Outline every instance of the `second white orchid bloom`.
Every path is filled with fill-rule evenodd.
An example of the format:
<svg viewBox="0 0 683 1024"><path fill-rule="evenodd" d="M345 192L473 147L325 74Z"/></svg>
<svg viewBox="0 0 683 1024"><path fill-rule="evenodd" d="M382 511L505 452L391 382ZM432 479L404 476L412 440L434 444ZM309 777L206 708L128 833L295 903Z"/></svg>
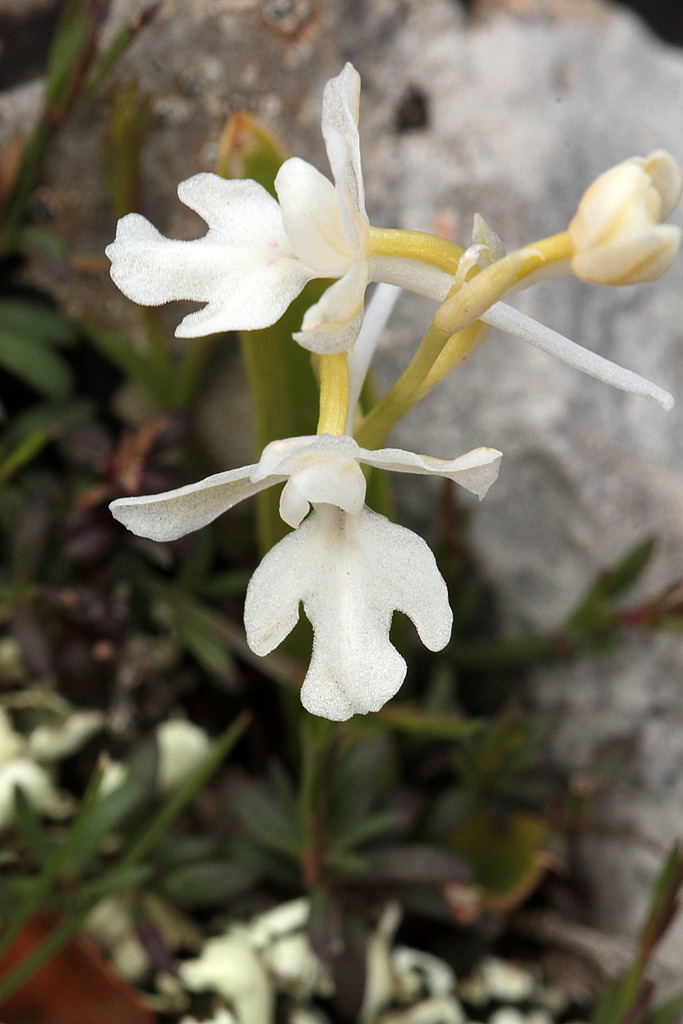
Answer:
<svg viewBox="0 0 683 1024"><path fill-rule="evenodd" d="M643 158L635 157L627 160L603 173L586 191L569 226L569 232L574 249L571 265L573 272L581 279L599 284L622 285L652 281L665 272L673 261L681 242L681 228L662 223L676 207L681 197L683 181L678 165L666 151L658 150Z"/></svg>
<svg viewBox="0 0 683 1024"><path fill-rule="evenodd" d="M313 655L301 694L303 705L314 714L343 722L354 714L376 711L398 691L406 672L405 662L388 639L393 610L400 610L412 619L424 644L431 650L440 650L449 641L452 619L447 590L430 549L419 536L364 507L366 483L360 464L407 473L435 475L454 480L481 498L496 478L502 453L482 447L448 462L396 449L365 450L349 436L321 435L277 440L266 447L258 463L212 476L200 482L157 495L117 499L110 506L113 515L134 533L157 541L170 541L204 526L242 500L276 483L286 482L280 500L280 515L294 530L266 555L249 583L245 607L246 639L254 652L264 656L280 644L298 621L300 602L314 629Z"/></svg>
<svg viewBox="0 0 683 1024"><path fill-rule="evenodd" d="M113 280L128 298L143 305L158 305L183 298L206 303L203 308L186 316L175 331L178 337L194 338L221 331L260 329L275 323L311 278L337 279L306 314L297 340L306 348L319 353L341 352L352 346L361 324L365 288L369 282L368 241L369 224L365 208L358 130L360 79L352 65L346 64L341 73L326 84L323 97L322 130L334 179L334 185L312 165L298 158L286 160L274 182L280 204L260 185L253 180L226 180L212 173L199 173L177 186L181 201L200 215L210 227L206 235L194 241L167 240L145 217L132 212L119 221L115 241L107 248Z"/></svg>

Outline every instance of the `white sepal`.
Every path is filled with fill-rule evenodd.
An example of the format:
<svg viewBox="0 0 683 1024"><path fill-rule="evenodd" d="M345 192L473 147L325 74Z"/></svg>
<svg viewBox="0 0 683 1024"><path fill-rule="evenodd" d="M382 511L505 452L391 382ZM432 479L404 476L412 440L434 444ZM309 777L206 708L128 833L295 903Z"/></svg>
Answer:
<svg viewBox="0 0 683 1024"><path fill-rule="evenodd" d="M339 75L327 82L323 94L321 129L334 179L343 230L349 246L357 251L365 244L368 222L365 205L358 127L360 99L360 77L354 67L347 62Z"/></svg>
<svg viewBox="0 0 683 1024"><path fill-rule="evenodd" d="M249 646L257 654L266 655L286 637L298 620L300 601L314 629L313 656L301 693L302 704L312 713L341 722L355 714L376 711L399 689L406 672L405 662L388 639L393 610L400 610L412 619L425 646L438 651L449 641L452 619L446 585L438 571L434 557L425 542L415 534L366 509L351 517L335 507L316 506L311 516L267 554L249 583L245 606L245 624Z"/></svg>
<svg viewBox="0 0 683 1024"><path fill-rule="evenodd" d="M211 476L195 483L155 495L119 498L108 505L113 516L134 534L161 542L174 540L203 527L239 502L284 479L284 476L267 476L254 481L250 476L257 466L250 465Z"/></svg>
<svg viewBox="0 0 683 1024"><path fill-rule="evenodd" d="M502 453L495 449L484 447L479 447L453 460L443 460L407 451L396 449L359 450L360 461L377 468L400 472L416 474L436 475L453 480L482 499L498 476Z"/></svg>

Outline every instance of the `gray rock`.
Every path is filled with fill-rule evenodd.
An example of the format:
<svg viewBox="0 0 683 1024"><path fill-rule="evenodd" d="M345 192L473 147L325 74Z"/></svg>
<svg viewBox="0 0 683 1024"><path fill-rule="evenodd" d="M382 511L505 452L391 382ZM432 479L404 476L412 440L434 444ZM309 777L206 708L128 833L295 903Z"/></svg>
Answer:
<svg viewBox="0 0 683 1024"><path fill-rule="evenodd" d="M658 42L634 16L593 2L506 1L519 15L499 11L473 23L453 0L293 0L288 4L242 0L174 0L136 42L116 73L123 82L133 74L154 99L151 132L144 156L145 211L162 230L181 237L202 228L174 197L178 181L212 167L225 118L237 106L259 115L295 153L326 167L318 123L322 84L349 58L363 76L361 134L369 214L374 224L443 230L466 242L475 210L483 214L510 248L565 228L584 189L601 171L626 157L664 146L682 161L683 54ZM502 628L509 633L554 627L571 606L590 578L647 534L660 538L659 553L642 589L645 595L680 573L683 562L683 496L681 407L669 414L580 376L515 340L492 335L478 355L404 420L393 441L438 456L451 456L476 445L493 445L505 453L500 479L476 513L474 535L478 558L497 590ZM594 886L595 924L632 933L641 920L650 884L670 837L682 830L683 751L679 689L683 652L675 637L636 637L612 657L537 672L535 703L558 716L556 757L568 770L582 770L607 738L630 739L635 752L600 809L600 826L579 843L579 865ZM569 279L537 286L514 299L520 309L682 395L683 258L660 283L620 290L592 287ZM67 243L73 273L60 282L35 268L34 279L51 288L75 311L103 313L134 330L135 312L108 282L103 250L115 231L98 168L106 101L102 96L75 112L50 157L40 204ZM381 352L377 373L383 386L396 377L427 327L432 306L407 295L396 313L390 343ZM422 482L405 479L398 490L405 513L429 533L434 507ZM425 94L427 125L398 134L395 111L411 86ZM35 107L35 88L0 99L6 137L19 130ZM671 964L681 961L683 925L668 948ZM120 1L119 18L141 5ZM221 456L226 466L240 461L232 450Z"/></svg>

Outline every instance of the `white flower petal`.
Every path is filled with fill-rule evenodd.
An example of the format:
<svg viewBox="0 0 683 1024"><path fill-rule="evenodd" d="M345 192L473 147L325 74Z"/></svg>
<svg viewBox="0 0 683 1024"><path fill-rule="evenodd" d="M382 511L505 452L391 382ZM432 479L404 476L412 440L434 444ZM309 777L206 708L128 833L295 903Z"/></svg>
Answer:
<svg viewBox="0 0 683 1024"><path fill-rule="evenodd" d="M280 514L283 521L295 528L299 526L304 517L308 513L310 504L331 504L351 514L357 514L361 509L365 500L366 486L365 476L356 461L326 461L320 460L295 473L287 482L280 498Z"/></svg>
<svg viewBox="0 0 683 1024"><path fill-rule="evenodd" d="M177 788L206 760L211 748L211 741L204 729L189 721L173 720L162 723L155 731L159 754L157 778L157 787L162 794L168 794Z"/></svg>
<svg viewBox="0 0 683 1024"><path fill-rule="evenodd" d="M316 463L323 459L334 461L342 461L358 458L359 447L352 437L345 436L322 435L305 435L273 441L266 446L256 467L252 467L252 480L256 482L270 476L290 476L309 465Z"/></svg>
<svg viewBox="0 0 683 1024"><path fill-rule="evenodd" d="M322 132L335 182L344 233L351 248L357 251L364 244L368 220L366 214L358 129L360 98L360 77L351 64L347 63L339 75L327 82L323 94L322 117Z"/></svg>
<svg viewBox="0 0 683 1024"><path fill-rule="evenodd" d="M489 325L520 338L574 368L619 389L647 399L667 410L674 406L673 396L660 387L637 374L609 361L500 301L480 316Z"/></svg>
<svg viewBox="0 0 683 1024"><path fill-rule="evenodd" d="M333 184L310 164L298 158L289 158L281 167L275 180L285 231L295 254L309 270L312 276L327 277L339 277L345 273L354 257L354 252L349 246L344 236L336 194Z"/></svg>
<svg viewBox="0 0 683 1024"><path fill-rule="evenodd" d="M321 506L295 531L268 552L249 583L244 615L248 644L256 654L266 654L280 643L297 622L300 600L314 630L313 657L301 692L302 702L309 712L342 722L354 714L376 711L397 692L405 676L406 664L388 639L393 610L401 610L412 619L424 644L431 650L439 650L449 641L452 619L446 587L430 549L420 537L365 508L357 515L350 516L334 508Z"/></svg>
<svg viewBox="0 0 683 1024"><path fill-rule="evenodd" d="M95 733L101 729L104 722L104 715L100 711L93 710L89 711L73 712L58 726L40 726L33 730L28 738L28 748L32 757L39 761L49 762L69 756L81 748Z"/></svg>
<svg viewBox="0 0 683 1024"><path fill-rule="evenodd" d="M428 995L433 996L447 996L455 992L457 978L453 968L443 960L429 953L409 947L399 945L395 947L391 954L391 962L394 973L399 976L403 987L413 987L420 989L424 986Z"/></svg>
<svg viewBox="0 0 683 1024"><path fill-rule="evenodd" d="M360 330L362 321L364 293L368 283L368 262L357 260L343 276L327 289L317 303L307 310L303 320L301 331L294 334L295 340L310 351L329 354L345 351L354 344Z"/></svg>
<svg viewBox="0 0 683 1024"><path fill-rule="evenodd" d="M111 277L126 296L143 305L157 305L179 299L207 302L206 308L185 317L176 332L181 337L194 337L219 331L257 329L275 323L311 276L294 256L283 227L279 206L273 197L254 181L228 181L211 174L199 174L178 185L179 198L206 219L210 229L202 238L190 241L170 240L161 235L151 223L138 214L129 214L118 222L116 240L106 250L112 263Z"/></svg>
<svg viewBox="0 0 683 1024"><path fill-rule="evenodd" d="M134 534L157 541L171 541L203 527L239 502L280 481L286 477L266 477L253 481L250 476L257 466L250 465L211 476L200 481L161 494L115 499L109 507L113 516Z"/></svg>
<svg viewBox="0 0 683 1024"><path fill-rule="evenodd" d="M278 991L287 993L295 999L308 1002L316 994L329 996L333 990L329 968L316 956L306 932L300 932L277 938L262 954L264 963L274 980Z"/></svg>
<svg viewBox="0 0 683 1024"><path fill-rule="evenodd" d="M571 269L578 278L597 284L619 284L624 285L648 282L657 279L669 268L679 249L681 238L681 228L669 224L652 227L639 234L630 235L597 247L576 253L571 259Z"/></svg>
<svg viewBox="0 0 683 1024"><path fill-rule="evenodd" d="M307 897L301 897L278 905L252 919L249 924L246 933L250 944L257 949L263 948L279 937L302 929L306 927L310 918L310 902Z"/></svg>
<svg viewBox="0 0 683 1024"><path fill-rule="evenodd" d="M569 226L572 242L578 251L603 244L612 235L641 230L660 220L661 200L648 175L636 160L629 160L604 172L591 184L582 197L576 213Z"/></svg>
<svg viewBox="0 0 683 1024"><path fill-rule="evenodd" d="M650 176L653 184L660 196L661 202L661 219L665 220L678 205L683 191L683 176L677 163L666 150L656 150L644 158L640 158L641 165L646 173Z"/></svg>
<svg viewBox="0 0 683 1024"><path fill-rule="evenodd" d="M247 942L237 937L225 936L211 939L205 943L199 957L180 964L178 972L185 986L192 991L213 991L225 999L234 1011L240 1024L272 1024L274 1016L274 995L270 981L264 967Z"/></svg>
<svg viewBox="0 0 683 1024"><path fill-rule="evenodd" d="M466 1018L462 1005L455 996L428 998L407 1009L387 1011L376 1018L375 1024L465 1024ZM520 1013L520 1019L524 1019Z"/></svg>
<svg viewBox="0 0 683 1024"><path fill-rule="evenodd" d="M396 449L360 450L360 461L378 468L407 473L438 475L453 480L482 499L498 476L502 453L492 448L482 447L473 450L453 460L444 460Z"/></svg>
<svg viewBox="0 0 683 1024"><path fill-rule="evenodd" d="M311 504L297 487L291 477L285 484L280 496L279 507L279 513L281 518L285 523L293 528L297 528L309 512Z"/></svg>
<svg viewBox="0 0 683 1024"><path fill-rule="evenodd" d="M58 791L46 770L28 758L17 758L0 767L0 831L13 821L15 801L15 788L20 789L34 810L49 817L63 818L73 810L74 802L69 796Z"/></svg>

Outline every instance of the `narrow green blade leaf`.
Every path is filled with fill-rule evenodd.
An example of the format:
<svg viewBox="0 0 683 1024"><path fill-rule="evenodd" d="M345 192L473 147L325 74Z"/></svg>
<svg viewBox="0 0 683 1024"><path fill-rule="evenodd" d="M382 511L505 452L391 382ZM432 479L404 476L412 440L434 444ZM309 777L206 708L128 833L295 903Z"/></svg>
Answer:
<svg viewBox="0 0 683 1024"><path fill-rule="evenodd" d="M66 400L72 389L72 378L70 369L61 356L31 339L0 329L0 366L19 377L27 384L47 397L57 401Z"/></svg>
<svg viewBox="0 0 683 1024"><path fill-rule="evenodd" d="M0 303L0 332L5 332L30 339L37 343L60 346L69 345L75 341L77 334L75 326L72 322L59 313L34 303L3 299Z"/></svg>

